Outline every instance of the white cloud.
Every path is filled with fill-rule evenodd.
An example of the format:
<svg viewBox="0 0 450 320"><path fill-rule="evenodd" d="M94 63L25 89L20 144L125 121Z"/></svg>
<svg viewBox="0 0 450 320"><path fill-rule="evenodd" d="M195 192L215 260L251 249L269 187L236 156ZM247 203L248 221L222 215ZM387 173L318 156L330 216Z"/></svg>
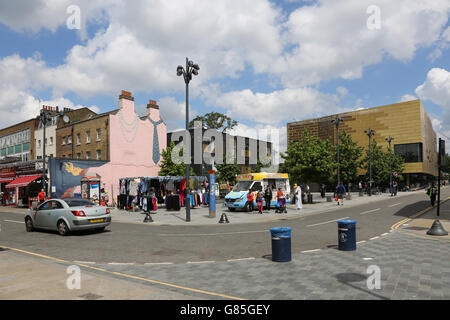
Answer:
<svg viewBox="0 0 450 320"><path fill-rule="evenodd" d="M273 72L280 76L285 86L294 87L300 85L314 84L333 78L354 79L362 77L364 67L378 63L388 56L401 61L410 61L418 48L431 46L438 41L442 30L445 26L449 17L450 4L448 0L427 1L415 0L378 0L375 4L380 8L381 16L381 30L368 30L366 22L369 16L366 12L368 6L375 3L371 0L350 0L346 1L322 0L317 4L302 7L291 13L285 25L287 31L284 35L285 41L294 47L291 51L279 58L273 68Z"/></svg>
<svg viewBox="0 0 450 320"><path fill-rule="evenodd" d="M403 94L405 95L401 95L403 96L401 97L399 102L405 102L413 100L417 100L417 97L413 95L409 94Z"/></svg>

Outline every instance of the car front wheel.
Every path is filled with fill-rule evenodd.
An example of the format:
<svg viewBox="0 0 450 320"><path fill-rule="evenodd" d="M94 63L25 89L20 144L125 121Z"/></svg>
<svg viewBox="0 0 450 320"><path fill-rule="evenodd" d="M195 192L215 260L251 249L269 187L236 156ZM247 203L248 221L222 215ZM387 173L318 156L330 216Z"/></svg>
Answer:
<svg viewBox="0 0 450 320"><path fill-rule="evenodd" d="M32 219L28 217L29 218L26 218L25 222L26 230L27 232L31 232L34 231L34 227L33 224Z"/></svg>
<svg viewBox="0 0 450 320"><path fill-rule="evenodd" d="M57 227L58 233L63 236L67 236L69 233L69 229L66 223L62 220L60 220L59 222L58 220Z"/></svg>

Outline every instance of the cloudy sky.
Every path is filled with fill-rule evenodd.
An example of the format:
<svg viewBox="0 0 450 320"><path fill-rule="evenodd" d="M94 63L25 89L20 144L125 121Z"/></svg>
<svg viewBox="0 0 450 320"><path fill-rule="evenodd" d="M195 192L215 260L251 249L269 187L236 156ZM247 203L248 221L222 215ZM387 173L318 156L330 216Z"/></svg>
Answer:
<svg viewBox="0 0 450 320"><path fill-rule="evenodd" d="M0 0L0 128L37 116L40 98L43 104L73 107L88 106L98 113L117 108L117 100L121 90L132 91L137 108L142 112L149 99L157 100L170 131L184 127L184 103L185 86L182 78L176 76L176 69L188 57L200 66L200 74L190 82L191 116L214 111L225 113L240 123L235 133L254 135L254 129L280 129L280 139L285 143L286 123L339 112L372 107L420 98L433 121L434 127L440 137L450 141L450 0L280 0L276 1L260 0L101 0Z"/></svg>

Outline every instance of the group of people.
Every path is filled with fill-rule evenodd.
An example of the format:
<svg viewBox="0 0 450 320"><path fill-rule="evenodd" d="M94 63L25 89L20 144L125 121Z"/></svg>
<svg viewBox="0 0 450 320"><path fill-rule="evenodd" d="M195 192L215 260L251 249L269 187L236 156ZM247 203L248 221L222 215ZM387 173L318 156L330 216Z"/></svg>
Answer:
<svg viewBox="0 0 450 320"><path fill-rule="evenodd" d="M272 189L274 189L277 187L273 186L274 187L266 186L264 193L261 186L257 192L255 192L250 189L247 194L247 199L250 212L254 210L253 206L253 202L256 201L258 209L258 213L262 214L264 209L263 206L265 201L266 206L265 210L270 211L271 203L273 197L273 193ZM278 188L277 194L276 196L278 204L284 206L285 204L285 196L281 188ZM282 203L284 199L284 204Z"/></svg>

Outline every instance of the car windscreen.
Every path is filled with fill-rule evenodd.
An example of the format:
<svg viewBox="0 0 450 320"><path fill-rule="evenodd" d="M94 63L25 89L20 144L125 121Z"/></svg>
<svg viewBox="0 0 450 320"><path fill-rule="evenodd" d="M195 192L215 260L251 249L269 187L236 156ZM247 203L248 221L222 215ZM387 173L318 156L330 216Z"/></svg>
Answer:
<svg viewBox="0 0 450 320"><path fill-rule="evenodd" d="M70 200L64 200L68 205L70 207L89 206L94 206L96 205L92 202L88 200L80 199L72 199Z"/></svg>
<svg viewBox="0 0 450 320"><path fill-rule="evenodd" d="M247 191L251 188L250 187L253 182L254 181L240 181L233 187L232 191L236 192Z"/></svg>

